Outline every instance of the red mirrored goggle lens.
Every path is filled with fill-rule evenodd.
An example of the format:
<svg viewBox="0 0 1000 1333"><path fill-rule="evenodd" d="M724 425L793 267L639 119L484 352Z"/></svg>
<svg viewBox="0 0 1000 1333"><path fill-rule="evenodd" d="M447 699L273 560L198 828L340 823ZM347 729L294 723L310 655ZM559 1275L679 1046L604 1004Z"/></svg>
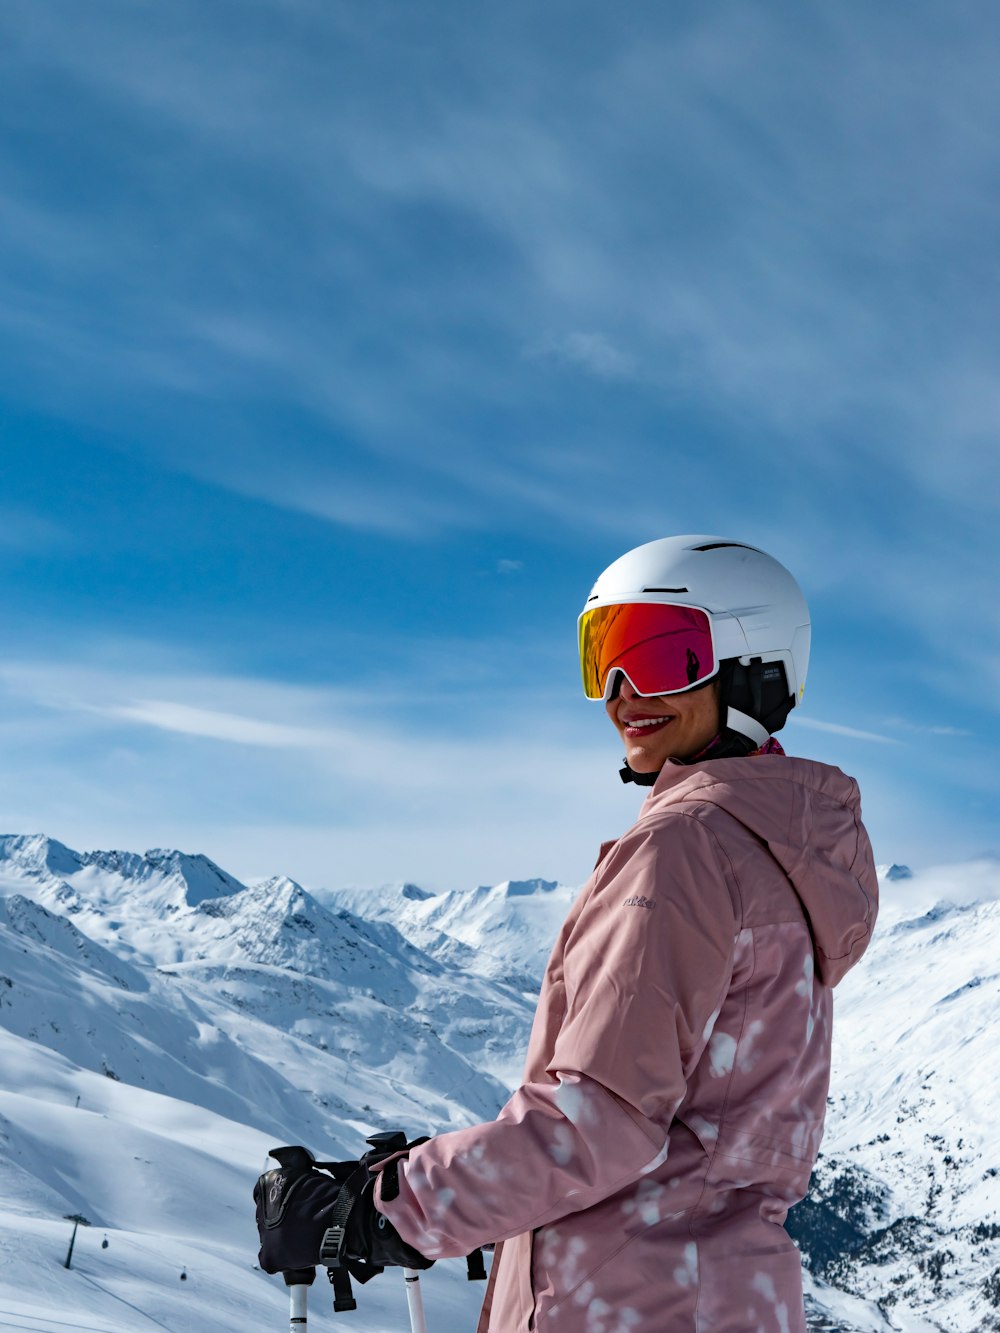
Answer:
<svg viewBox="0 0 1000 1333"><path fill-rule="evenodd" d="M716 665L710 618L704 610L688 606L647 603L625 603L597 607L583 612L579 622L580 656L585 694L592 699L603 699L609 673L619 667L639 694L646 695L680 692L715 675Z"/></svg>

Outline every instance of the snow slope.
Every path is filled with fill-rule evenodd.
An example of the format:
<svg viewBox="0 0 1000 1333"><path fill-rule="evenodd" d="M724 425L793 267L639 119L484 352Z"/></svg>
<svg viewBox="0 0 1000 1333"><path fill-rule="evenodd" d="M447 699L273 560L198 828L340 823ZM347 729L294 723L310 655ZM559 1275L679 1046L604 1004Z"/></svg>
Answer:
<svg viewBox="0 0 1000 1333"><path fill-rule="evenodd" d="M432 1132L494 1115L518 1077L543 961L575 891L540 879L433 896L411 885L311 893L284 877L244 885L205 858L174 852L81 854L43 837L0 837L0 1328L245 1330L285 1327L285 1291L254 1268L256 1241L249 1192L271 1145L303 1141L325 1156L353 1156L374 1128ZM812 1329L848 1331L1000 1329L997 1073L993 1039L1000 980L1000 865L983 863L911 877L896 867L882 872L885 907L873 948L838 992L835 1063L828 1131L813 1194L789 1219L812 1269L807 1296ZM471 1331L481 1293L455 1264L440 1264L423 1280L434 1333ZM408 1327L402 1284L388 1275L361 1292L359 1314L315 1321L377 1332ZM84 1214L71 1271L63 1269L70 1214ZM312 1308L327 1310L327 1293L315 1288Z"/></svg>
<svg viewBox="0 0 1000 1333"><path fill-rule="evenodd" d="M175 1098L161 1096L91 1073L37 1044L0 1032L0 1056L7 1090L0 1092L0 1255L0 1328L121 1333L160 1328L176 1333L238 1333L287 1327L287 1298L281 1283L255 1269L256 1235L249 1192L275 1137ZM478 1301L456 1265L439 1265L427 1302L445 1326L466 1327ZM357 1328L378 1333L407 1327L402 1283L385 1278L365 1289ZM314 1288L315 1327L332 1327L325 1284ZM79 1230L70 1272L63 1268L74 1214L81 1214L92 1224Z"/></svg>
<svg viewBox="0 0 1000 1333"><path fill-rule="evenodd" d="M522 1053L533 1004L523 994L444 966L406 941L392 925L327 909L288 879L245 887L204 859L156 852L149 859L121 853L78 854L43 838L0 840L0 1147L0 1327L61 1328L102 1328L241 1329L277 1326L286 1307L283 1288L254 1271L256 1238L249 1192L271 1145L303 1141L324 1156L354 1156L374 1129L399 1126L413 1133L467 1124L496 1113L508 1089L487 1067L514 1068ZM434 1308L468 1327L480 1298L457 1265L439 1265L434 1277ZM400 1328L406 1317L402 1284L387 1280L364 1292L365 1327ZM101 1249L94 1230L80 1230L72 1273L59 1268L75 1212L108 1233L109 1247Z"/></svg>

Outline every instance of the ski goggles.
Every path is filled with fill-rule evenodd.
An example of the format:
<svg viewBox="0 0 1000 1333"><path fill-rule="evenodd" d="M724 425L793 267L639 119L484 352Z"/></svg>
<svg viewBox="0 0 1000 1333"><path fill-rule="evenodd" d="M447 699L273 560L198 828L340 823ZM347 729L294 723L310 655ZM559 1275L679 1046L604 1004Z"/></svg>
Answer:
<svg viewBox="0 0 1000 1333"><path fill-rule="evenodd" d="M584 611L579 620L579 646L585 696L595 700L605 698L616 669L623 672L638 694L647 696L683 692L715 676L717 665L710 615L701 608L675 604L629 602L600 606Z"/></svg>

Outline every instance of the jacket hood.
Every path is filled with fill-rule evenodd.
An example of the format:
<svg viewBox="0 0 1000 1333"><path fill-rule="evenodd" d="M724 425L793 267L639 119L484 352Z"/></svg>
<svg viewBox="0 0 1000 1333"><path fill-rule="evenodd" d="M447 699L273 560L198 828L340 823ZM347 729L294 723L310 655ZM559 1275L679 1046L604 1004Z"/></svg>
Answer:
<svg viewBox="0 0 1000 1333"><path fill-rule="evenodd" d="M833 987L862 956L870 939L877 913L878 887L870 842L861 820L858 784L836 767L781 755L762 755L689 766L672 760L664 767L641 810L640 821L679 805L711 803L725 811L765 844L796 890L811 929L819 978Z"/></svg>

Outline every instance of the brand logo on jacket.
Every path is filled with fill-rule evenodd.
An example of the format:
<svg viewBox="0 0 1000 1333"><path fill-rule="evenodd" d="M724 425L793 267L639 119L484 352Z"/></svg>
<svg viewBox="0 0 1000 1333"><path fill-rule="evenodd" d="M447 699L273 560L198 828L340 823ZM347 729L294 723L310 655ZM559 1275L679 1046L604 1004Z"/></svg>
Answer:
<svg viewBox="0 0 1000 1333"><path fill-rule="evenodd" d="M621 904L627 907L639 907L651 910L655 907L655 900L651 900L641 895L636 895L628 898Z"/></svg>

